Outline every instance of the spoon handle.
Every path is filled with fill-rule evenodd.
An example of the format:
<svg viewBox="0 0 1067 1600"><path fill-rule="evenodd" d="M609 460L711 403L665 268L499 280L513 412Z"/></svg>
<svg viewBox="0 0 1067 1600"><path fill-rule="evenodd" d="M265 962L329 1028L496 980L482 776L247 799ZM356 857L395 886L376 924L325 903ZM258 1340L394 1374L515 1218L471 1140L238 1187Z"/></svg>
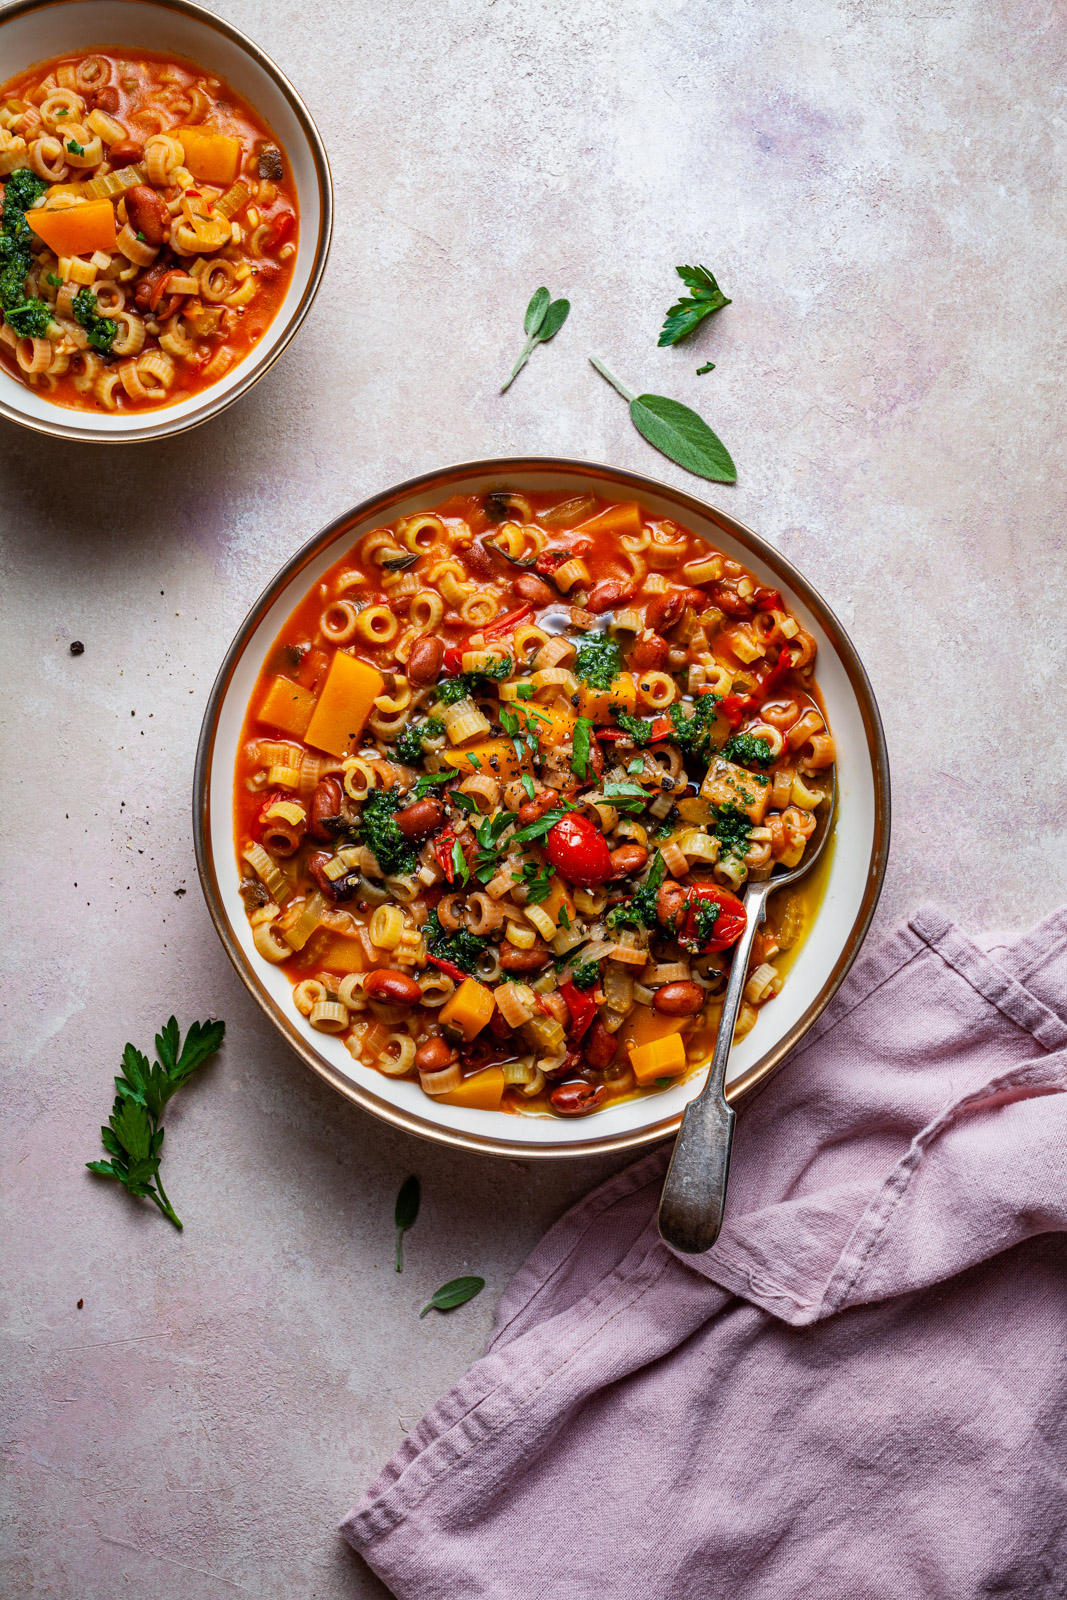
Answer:
<svg viewBox="0 0 1067 1600"><path fill-rule="evenodd" d="M658 1217L661 1237L674 1248L691 1255L704 1252L716 1242L722 1223L735 1115L724 1099L726 1072L755 933L766 915L766 901L771 882L751 883L745 891L746 927L735 949L712 1061L703 1090L686 1108L662 1194Z"/></svg>

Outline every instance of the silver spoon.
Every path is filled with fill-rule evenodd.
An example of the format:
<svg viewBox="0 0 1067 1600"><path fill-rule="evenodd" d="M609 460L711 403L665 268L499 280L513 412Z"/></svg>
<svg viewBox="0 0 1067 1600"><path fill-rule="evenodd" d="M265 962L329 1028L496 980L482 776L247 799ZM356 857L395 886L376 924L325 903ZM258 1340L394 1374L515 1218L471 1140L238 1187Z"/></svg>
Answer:
<svg viewBox="0 0 1067 1600"><path fill-rule="evenodd" d="M735 949L712 1061L702 1092L686 1107L663 1189L658 1217L660 1235L668 1244L685 1253L699 1254L714 1245L722 1225L735 1116L724 1095L727 1068L755 935L765 918L769 895L800 880L817 862L832 831L836 797L836 777L833 773L829 798L819 809L821 816L800 863L792 869L759 882L748 882L743 897L746 913L746 927Z"/></svg>

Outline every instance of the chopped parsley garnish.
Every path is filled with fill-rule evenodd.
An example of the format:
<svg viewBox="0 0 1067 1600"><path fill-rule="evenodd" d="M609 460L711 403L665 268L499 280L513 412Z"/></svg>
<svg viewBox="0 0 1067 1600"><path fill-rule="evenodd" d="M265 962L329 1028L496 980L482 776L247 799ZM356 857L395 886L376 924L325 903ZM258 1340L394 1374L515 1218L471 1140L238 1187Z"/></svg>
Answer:
<svg viewBox="0 0 1067 1600"><path fill-rule="evenodd" d="M702 945L713 936L714 928L719 918L722 908L717 902L709 901L702 901L697 903L694 912L695 932L697 945Z"/></svg>
<svg viewBox="0 0 1067 1600"><path fill-rule="evenodd" d="M621 658L618 644L605 634L593 634L582 641L578 648L574 673L592 688L605 691L610 689L621 673Z"/></svg>
<svg viewBox="0 0 1067 1600"><path fill-rule="evenodd" d="M460 882L464 884L468 882L470 874L465 855L458 839L454 839L451 858L455 877Z"/></svg>
<svg viewBox="0 0 1067 1600"><path fill-rule="evenodd" d="M55 273L50 272L46 274L46 281L53 287L62 287L63 279Z"/></svg>
<svg viewBox="0 0 1067 1600"><path fill-rule="evenodd" d="M514 873L513 877L516 882L524 885L527 890L526 903L530 905L541 904L551 892L554 874L548 865L542 865L534 861L523 862L521 873Z"/></svg>
<svg viewBox="0 0 1067 1600"><path fill-rule="evenodd" d="M515 821L514 813L502 809L495 817L483 817L473 831L479 848L475 861L475 875L482 884L488 883L497 872L503 834Z"/></svg>
<svg viewBox="0 0 1067 1600"><path fill-rule="evenodd" d="M488 948L487 941L474 935L462 928L451 934L442 928L437 911L433 909L422 929L422 934L429 952L440 960L446 960L471 975L476 969L478 962Z"/></svg>
<svg viewBox="0 0 1067 1600"><path fill-rule="evenodd" d="M672 704L668 711L675 728L670 737L685 752L699 759L707 760L710 749L710 738L716 719L717 707L721 697L712 692L698 697L693 708L693 714L689 715L680 703Z"/></svg>
<svg viewBox="0 0 1067 1600"><path fill-rule="evenodd" d="M587 991L594 988L600 980L600 964L594 960L579 964L575 967L571 975L571 981L578 990Z"/></svg>
<svg viewBox="0 0 1067 1600"><path fill-rule="evenodd" d="M651 741L653 724L651 720L638 717L621 707L611 707L618 727L628 734L638 746L646 745Z"/></svg>
<svg viewBox="0 0 1067 1600"><path fill-rule="evenodd" d="M412 799L422 799L439 785L447 782L456 776L454 770L449 769L441 772L421 774L417 780L416 784L411 796ZM462 795L462 800L471 802L473 808L473 803L470 796ZM453 800L461 797L454 795Z"/></svg>
<svg viewBox="0 0 1067 1600"><path fill-rule="evenodd" d="M119 331L118 321L100 316L96 296L88 287L81 289L73 299L72 306L74 317L86 331L89 345L101 354L110 355L114 339Z"/></svg>
<svg viewBox="0 0 1067 1600"><path fill-rule="evenodd" d="M453 678L448 679L437 686L434 695L436 705L443 708L456 704L461 700L469 697L472 686L465 675L461 674Z"/></svg>
<svg viewBox="0 0 1067 1600"><path fill-rule="evenodd" d="M0 216L0 307L7 323L18 336L44 338L54 319L51 308L43 301L25 294L25 281L33 265L32 242L33 237L24 213L36 203L48 185L29 168L19 168L6 178L2 212Z"/></svg>
<svg viewBox="0 0 1067 1600"><path fill-rule="evenodd" d="M662 854L657 850L645 881L633 894L628 901L616 907L608 914L607 921L609 927L623 926L637 928L651 928L657 925L657 902L658 890L665 876L666 868Z"/></svg>
<svg viewBox="0 0 1067 1600"><path fill-rule="evenodd" d="M719 842L721 859L742 859L750 847L752 826L746 814L733 804L714 807L713 831Z"/></svg>
<svg viewBox="0 0 1067 1600"><path fill-rule="evenodd" d="M524 682L516 685L516 694L518 699L525 701L532 699L536 691L534 685L528 682Z"/></svg>
<svg viewBox="0 0 1067 1600"><path fill-rule="evenodd" d="M445 731L444 723L435 717L430 717L418 723L408 724L401 732L396 741L395 747L397 760L406 765L418 765L422 759L424 742L429 739L440 737Z"/></svg>
<svg viewBox="0 0 1067 1600"><path fill-rule="evenodd" d="M617 783L605 783L603 790L605 800L617 810L632 813L642 811L652 796L637 784Z"/></svg>
<svg viewBox="0 0 1067 1600"><path fill-rule="evenodd" d="M521 776L521 782L529 800L535 800L535 791L532 777L524 772Z"/></svg>
<svg viewBox="0 0 1067 1600"><path fill-rule="evenodd" d="M590 747L590 734L593 723L590 718L578 717L573 732L571 770L584 782L588 776Z"/></svg>
<svg viewBox="0 0 1067 1600"><path fill-rule="evenodd" d="M394 814L406 803L397 789L371 791L364 802L358 825L360 839L370 848L385 875L395 875L414 872L417 862L416 850L401 833L394 819Z"/></svg>
<svg viewBox="0 0 1067 1600"><path fill-rule="evenodd" d="M72 138L67 141L66 148L69 153L79 156L85 155L85 148Z"/></svg>
<svg viewBox="0 0 1067 1600"><path fill-rule="evenodd" d="M749 733L742 733L733 735L720 753L726 759L741 765L753 765L766 769L774 759L770 745L766 739Z"/></svg>
<svg viewBox="0 0 1067 1600"><path fill-rule="evenodd" d="M559 806L550 809L534 822L520 829L514 836L514 843L525 843L542 837L549 832L552 827L565 816L579 808L572 803L564 802Z"/></svg>

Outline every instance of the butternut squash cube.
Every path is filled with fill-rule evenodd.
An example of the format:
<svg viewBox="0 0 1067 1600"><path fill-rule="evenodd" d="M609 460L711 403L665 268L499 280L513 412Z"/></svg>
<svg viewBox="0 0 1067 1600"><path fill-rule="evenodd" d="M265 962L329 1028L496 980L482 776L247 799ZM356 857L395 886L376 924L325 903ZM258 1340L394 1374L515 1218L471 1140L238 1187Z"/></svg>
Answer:
<svg viewBox="0 0 1067 1600"><path fill-rule="evenodd" d="M338 649L334 655L316 706L304 734L306 743L339 757L349 754L358 740L375 699L383 692L384 680L376 669Z"/></svg>
<svg viewBox="0 0 1067 1600"><path fill-rule="evenodd" d="M715 806L733 806L744 812L754 825L761 823L769 803L772 784L767 776L750 772L743 768L722 758L717 758L712 761L701 787L701 796Z"/></svg>
<svg viewBox="0 0 1067 1600"><path fill-rule="evenodd" d="M543 705L533 700L524 707L531 729L535 731L539 741L543 747L548 748L558 745L571 737L578 712L565 703L558 700L549 705Z"/></svg>
<svg viewBox="0 0 1067 1600"><path fill-rule="evenodd" d="M506 780L518 776L522 768L511 739L501 738L493 738L479 741L461 749L451 750L444 753L444 759L449 766L470 775L477 771Z"/></svg>
<svg viewBox="0 0 1067 1600"><path fill-rule="evenodd" d="M30 228L59 256L90 255L97 250L112 252L116 247L115 213L111 201L104 199L74 206L66 210L29 209L26 213L26 220Z"/></svg>
<svg viewBox="0 0 1067 1600"><path fill-rule="evenodd" d="M488 1022L493 1012L495 1003L492 991L485 985L472 978L468 977L441 1010L439 1014L441 1025L448 1025L461 1031L466 1042L470 1042Z"/></svg>
<svg viewBox="0 0 1067 1600"><path fill-rule="evenodd" d="M581 525L578 531L583 535L598 532L610 532L620 536L640 537L643 530L643 521L640 508L636 502L623 502L609 507Z"/></svg>
<svg viewBox="0 0 1067 1600"><path fill-rule="evenodd" d="M448 1093L433 1098L440 1103L492 1111L499 1111L505 1085L503 1071L500 1066L491 1066L466 1079L458 1088Z"/></svg>
<svg viewBox="0 0 1067 1600"><path fill-rule="evenodd" d="M185 158L184 164L198 181L229 186L236 178L241 143L236 137L222 134L206 126L176 128L173 133L182 143Z"/></svg>
<svg viewBox="0 0 1067 1600"><path fill-rule="evenodd" d="M258 720L298 738L303 738L315 706L314 696L308 689L282 676L276 676L271 682L257 716Z"/></svg>
<svg viewBox="0 0 1067 1600"><path fill-rule="evenodd" d="M684 1073L687 1063L685 1047L680 1033L672 1033L644 1044L631 1045L629 1051L632 1070L639 1084L646 1085L661 1077L676 1077Z"/></svg>
<svg viewBox="0 0 1067 1600"><path fill-rule="evenodd" d="M579 697L579 713L599 726L614 725L616 720L611 709L614 705L631 714L635 712L637 693L635 679L631 673L623 672L609 690L604 691L595 689L586 684L581 685Z"/></svg>
<svg viewBox="0 0 1067 1600"><path fill-rule="evenodd" d="M320 953L316 953L317 964L329 972L346 974L365 971L366 959L361 940L342 934L331 934L324 942Z"/></svg>

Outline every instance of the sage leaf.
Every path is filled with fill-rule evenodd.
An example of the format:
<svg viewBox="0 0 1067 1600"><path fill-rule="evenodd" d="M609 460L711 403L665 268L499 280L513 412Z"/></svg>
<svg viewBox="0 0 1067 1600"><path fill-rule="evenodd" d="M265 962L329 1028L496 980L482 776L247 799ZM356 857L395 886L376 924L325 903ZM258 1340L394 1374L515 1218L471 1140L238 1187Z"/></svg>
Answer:
<svg viewBox="0 0 1067 1600"><path fill-rule="evenodd" d="M403 1234L414 1225L418 1215L421 1197L421 1190L418 1176L411 1175L403 1184L398 1193L395 1205L394 1218L397 1231L396 1246L396 1270L401 1273L403 1269L402 1249Z"/></svg>
<svg viewBox="0 0 1067 1600"><path fill-rule="evenodd" d="M570 302L565 299L551 301L548 289L542 286L535 292L528 305L524 321L524 327L527 337L519 357L500 393L505 393L519 372L529 359L536 344L547 341L554 337L566 320L570 310Z"/></svg>
<svg viewBox="0 0 1067 1600"><path fill-rule="evenodd" d="M485 1280L477 1276L455 1278L437 1289L419 1315L421 1320L432 1309L447 1311L462 1305L480 1293L485 1288Z"/></svg>
<svg viewBox="0 0 1067 1600"><path fill-rule="evenodd" d="M649 394L635 395L618 380L596 356L590 356L591 363L629 403L631 418L638 429L651 444L686 470L711 481L736 482L736 467L726 447L699 415L681 403L665 397Z"/></svg>
<svg viewBox="0 0 1067 1600"><path fill-rule="evenodd" d="M568 318L571 307L569 300L562 298L552 302L548 307L543 321L537 333L537 342L546 342L555 336Z"/></svg>
<svg viewBox="0 0 1067 1600"><path fill-rule="evenodd" d="M651 444L688 471L712 481L736 482L736 467L725 445L697 413L679 402L659 396L644 393L631 403L631 416L637 428Z"/></svg>
<svg viewBox="0 0 1067 1600"><path fill-rule="evenodd" d="M548 289L543 286L537 289L530 301L524 318L524 330L529 337L535 335L543 323L550 304L550 295Z"/></svg>

